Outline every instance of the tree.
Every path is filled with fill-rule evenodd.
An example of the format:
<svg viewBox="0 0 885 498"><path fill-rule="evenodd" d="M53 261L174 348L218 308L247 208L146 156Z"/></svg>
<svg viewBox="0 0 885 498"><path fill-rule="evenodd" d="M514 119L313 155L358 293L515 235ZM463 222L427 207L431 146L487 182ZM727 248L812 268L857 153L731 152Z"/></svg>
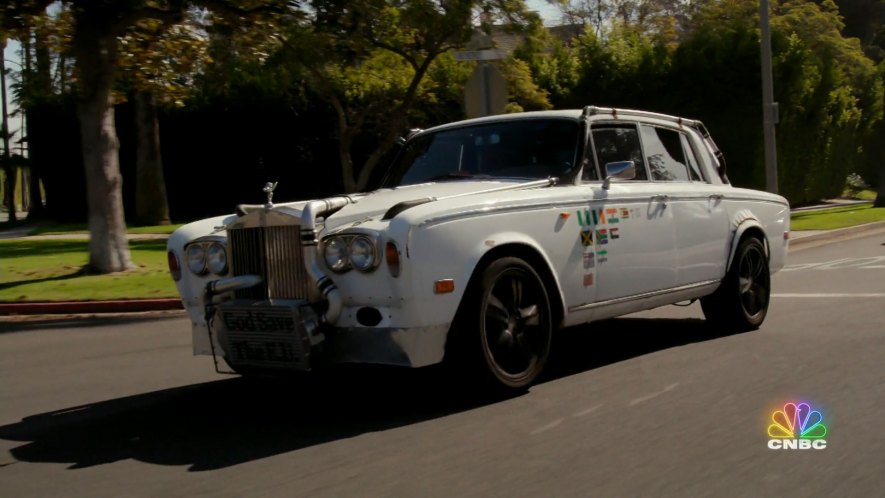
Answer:
<svg viewBox="0 0 885 498"><path fill-rule="evenodd" d="M41 188L41 180L45 171L52 164L49 149L56 145L57 123L53 122L52 108L56 110L67 88L64 82L68 76L65 70L60 68L57 86L52 73L53 54L58 54L57 59L62 62L67 45L64 41L69 37L71 25L70 12L61 8L53 13L41 12L25 16L25 22L19 24L21 28L9 35L21 42L21 58L23 64L19 72L18 82L13 84L13 92L20 112L24 115L25 127L23 140L27 141L28 158L27 156L28 181L23 183L23 203L26 190L28 195L28 220L39 219L47 215Z"/></svg>
<svg viewBox="0 0 885 498"><path fill-rule="evenodd" d="M699 2L688 2L674 0L551 0L559 5L566 22L580 24L586 27L592 26L595 36L600 37L613 26L629 27L638 31L644 35L655 35L665 39L667 43L675 44L690 28L692 19L697 10Z"/></svg>
<svg viewBox="0 0 885 498"><path fill-rule="evenodd" d="M279 55L293 62L305 76L312 90L331 105L337 117L337 135L344 190L349 192L365 190L382 161L408 126L410 112L427 87L425 78L436 60L448 51L464 46L473 33L472 20L477 13L495 14L508 23L518 25L536 16L528 12L521 1L479 1L461 0L442 2L423 0L398 1L368 0L344 3L332 0L314 0L303 12L303 18L289 28ZM356 155L367 141L372 143L361 162Z"/></svg>
<svg viewBox="0 0 885 498"><path fill-rule="evenodd" d="M174 24L180 22L186 10L194 6L221 10L241 15L263 8L280 8L278 3L242 0L168 0L162 1L140 0L62 0L62 4L70 8L73 16L73 31L71 37L71 52L74 57L78 83L77 113L80 125L83 160L86 174L90 237L89 248L89 267L100 274L124 270L133 266L127 241L122 199L122 181L119 165L119 145L115 127L113 107L113 92L119 64L118 38L134 25L145 19L154 19L160 22ZM0 7L0 21L3 25L20 27L26 24L29 16L44 12L52 0L13 0Z"/></svg>
<svg viewBox="0 0 885 498"><path fill-rule="evenodd" d="M0 38L0 89L2 89L2 112L2 125L0 125L0 135L2 135L2 140L4 149L2 158L3 170L5 174L5 188L3 199L8 211L9 221L16 221L16 208L15 199L16 177L16 168L13 166L9 143L10 135L8 127L8 112L7 107L8 103L6 77L5 54L5 50L7 43L5 38Z"/></svg>
<svg viewBox="0 0 885 498"><path fill-rule="evenodd" d="M122 56L120 67L123 78L123 89L133 100L135 111L136 147L136 179L135 222L144 225L164 225L170 223L169 209L164 178L160 146L160 134L157 105L174 105L182 108L192 88L193 75L207 60L205 37L196 20L196 11L187 11L182 24L163 23L155 19L145 19L137 23L120 40Z"/></svg>

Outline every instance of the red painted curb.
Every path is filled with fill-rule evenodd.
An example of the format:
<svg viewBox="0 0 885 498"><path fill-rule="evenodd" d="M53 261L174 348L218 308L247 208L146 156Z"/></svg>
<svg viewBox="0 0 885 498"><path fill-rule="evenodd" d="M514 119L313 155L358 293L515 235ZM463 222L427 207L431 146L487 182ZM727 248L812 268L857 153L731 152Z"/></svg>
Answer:
<svg viewBox="0 0 885 498"><path fill-rule="evenodd" d="M98 301L41 302L11 303L0 303L0 315L58 314L95 313L115 313L183 309L182 301L177 298L168 298L164 299L152 299L130 300Z"/></svg>

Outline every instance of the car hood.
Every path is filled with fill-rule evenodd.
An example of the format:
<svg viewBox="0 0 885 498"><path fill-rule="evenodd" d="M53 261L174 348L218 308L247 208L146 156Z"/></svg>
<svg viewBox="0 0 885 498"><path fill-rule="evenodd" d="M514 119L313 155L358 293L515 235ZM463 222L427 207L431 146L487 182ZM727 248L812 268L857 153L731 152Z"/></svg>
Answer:
<svg viewBox="0 0 885 498"><path fill-rule="evenodd" d="M448 181L420 184L391 188L381 189L354 197L355 202L344 207L326 220L326 230L353 223L382 217L390 208L402 202L431 198L435 199L459 195L479 194L488 190L511 186L517 189L519 184L528 182L523 180L494 179L496 180L470 180ZM537 188L537 184L532 185Z"/></svg>

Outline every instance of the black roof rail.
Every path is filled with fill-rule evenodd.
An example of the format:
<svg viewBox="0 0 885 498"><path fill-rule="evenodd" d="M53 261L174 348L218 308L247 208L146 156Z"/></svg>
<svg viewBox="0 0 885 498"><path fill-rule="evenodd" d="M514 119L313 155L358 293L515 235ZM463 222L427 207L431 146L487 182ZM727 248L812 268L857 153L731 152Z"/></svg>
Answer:
<svg viewBox="0 0 885 498"><path fill-rule="evenodd" d="M705 125L700 121L694 121L692 126L701 134L713 153L717 161L717 171L722 181L728 184L731 184L727 176L727 170L726 161L724 155L716 144Z"/></svg>

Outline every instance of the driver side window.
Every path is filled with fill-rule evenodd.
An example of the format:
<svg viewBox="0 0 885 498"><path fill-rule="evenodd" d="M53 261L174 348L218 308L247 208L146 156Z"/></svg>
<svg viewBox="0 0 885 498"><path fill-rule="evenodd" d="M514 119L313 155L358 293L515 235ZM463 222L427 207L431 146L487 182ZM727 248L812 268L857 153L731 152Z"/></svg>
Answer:
<svg viewBox="0 0 885 498"><path fill-rule="evenodd" d="M605 178L605 164L624 161L633 161L636 169L636 175L634 179L639 181L648 180L645 163L643 156L638 133L635 125L617 124L605 124L601 125L595 125L590 129L597 162L601 175ZM587 181L591 180L589 172L585 172L583 180Z"/></svg>

